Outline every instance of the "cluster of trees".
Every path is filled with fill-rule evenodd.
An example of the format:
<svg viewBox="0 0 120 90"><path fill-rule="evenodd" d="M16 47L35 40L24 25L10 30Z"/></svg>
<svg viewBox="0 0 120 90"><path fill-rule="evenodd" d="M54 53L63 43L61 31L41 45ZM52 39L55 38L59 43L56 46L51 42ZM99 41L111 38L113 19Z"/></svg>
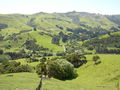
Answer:
<svg viewBox="0 0 120 90"><path fill-rule="evenodd" d="M10 56L6 54L4 54L4 52L1 48L0 51L0 63L2 63L9 62L7 61L12 59L11 56Z"/></svg>
<svg viewBox="0 0 120 90"><path fill-rule="evenodd" d="M0 41L3 41L4 35L3 37L0 33Z"/></svg>
<svg viewBox="0 0 120 90"><path fill-rule="evenodd" d="M39 60L38 59L34 57L31 57L27 59L27 63L38 62Z"/></svg>
<svg viewBox="0 0 120 90"><path fill-rule="evenodd" d="M118 48L113 48L101 47L97 47L95 48L97 53L102 53L115 54L120 54L120 49Z"/></svg>
<svg viewBox="0 0 120 90"><path fill-rule="evenodd" d="M67 42L68 38L68 35L64 34L61 30L61 32L59 32L59 36L62 38L62 42L65 42L63 43Z"/></svg>
<svg viewBox="0 0 120 90"><path fill-rule="evenodd" d="M59 35L54 35L52 38L52 43L58 45L59 45L60 37Z"/></svg>
<svg viewBox="0 0 120 90"><path fill-rule="evenodd" d="M69 40L68 35L64 34L61 30L61 32L58 33L60 34L52 36L52 43L58 45L60 44L60 39L62 39L62 42L65 42L63 43L67 42L68 38Z"/></svg>
<svg viewBox="0 0 120 90"><path fill-rule="evenodd" d="M24 58L29 58L30 59L29 62L33 62L38 60L34 60L35 57L39 57L48 56L53 56L53 53L51 52L46 52L42 51L44 52L40 51L30 50L25 50L23 49L18 52L4 52L1 48L0 51L0 62L7 60L5 59L8 58L8 60L14 60ZM63 52L58 52L57 54L58 56L62 56L64 53L65 52L61 53Z"/></svg>
<svg viewBox="0 0 120 90"><path fill-rule="evenodd" d="M9 26L6 24L0 24L0 30L3 29L7 28Z"/></svg>
<svg viewBox="0 0 120 90"><path fill-rule="evenodd" d="M3 50L1 48L0 51L0 55L3 54Z"/></svg>
<svg viewBox="0 0 120 90"><path fill-rule="evenodd" d="M41 75L44 75L50 77L48 78L53 77L61 80L70 79L77 77L77 74L75 70L73 65L71 63L64 59L58 59L56 60L49 60L46 62L42 62L38 65L37 66L36 70L37 74L41 77Z"/></svg>
<svg viewBox="0 0 120 90"><path fill-rule="evenodd" d="M41 63L36 67L36 71L38 74L39 75L44 75L49 77L53 77L61 80L67 79L71 79L76 77L77 74L75 70L73 69L76 68L77 68L81 66L82 65L87 63L86 57L83 55L79 55L75 53L76 54L71 54L69 55L56 58L54 58L50 60L47 60L46 62L46 58L41 59Z"/></svg>
<svg viewBox="0 0 120 90"><path fill-rule="evenodd" d="M60 51L56 53L56 56L65 56L67 54L64 52L60 52Z"/></svg>
<svg viewBox="0 0 120 90"><path fill-rule="evenodd" d="M87 26L83 24L82 24L85 28L86 26L86 29L80 28L73 28L75 29L71 28L67 28L67 31L71 32L67 34L66 34L61 31L60 31L58 35L54 35L52 38L52 43L55 44L59 45L60 38L61 39L62 39L63 42L66 42L70 40L81 41L87 40L93 38L107 34L109 34L111 32L115 32L116 30L115 26L114 28L113 26L109 31L105 29L104 29L99 26L95 28L89 27L91 26Z"/></svg>
<svg viewBox="0 0 120 90"><path fill-rule="evenodd" d="M43 46L40 46L36 44L36 40L26 40L26 41L23 45L27 46L26 47L26 49L30 50L34 50L38 51L43 50L48 50L48 48L44 48Z"/></svg>
<svg viewBox="0 0 120 90"><path fill-rule="evenodd" d="M96 46L102 46L115 47L119 47L120 45L119 41L120 37L120 35L109 35L109 37L103 38L102 39L96 38L88 41L83 44L85 46L89 47L89 45Z"/></svg>
<svg viewBox="0 0 120 90"><path fill-rule="evenodd" d="M40 80L38 87L37 86L36 90L41 90L42 86L42 79L44 74L45 78L47 75L49 78L53 77L57 79L63 80L76 78L78 75L75 69L74 68L74 67L71 63L64 59L47 60L46 62L46 58L42 58L41 61L41 63L37 65L36 70L36 72L41 79Z"/></svg>
<svg viewBox="0 0 120 90"><path fill-rule="evenodd" d="M65 29L59 25L56 25L56 27L62 30Z"/></svg>
<svg viewBox="0 0 120 90"><path fill-rule="evenodd" d="M73 40L69 41L65 46L64 44L65 50L65 52L69 54L78 52L80 54L84 54L84 52L85 54L84 49L81 44L76 41Z"/></svg>
<svg viewBox="0 0 120 90"><path fill-rule="evenodd" d="M80 55L75 53L61 57L65 59L72 64L73 64L74 67L77 68L81 66L82 66L82 65L87 63L86 57L84 55Z"/></svg>
<svg viewBox="0 0 120 90"><path fill-rule="evenodd" d="M3 54L8 55L12 58L10 59L13 60L23 58L27 57L27 55L23 53L17 52L7 52Z"/></svg>
<svg viewBox="0 0 120 90"><path fill-rule="evenodd" d="M99 26L95 28L89 27L91 26L87 26L83 24L82 25L87 28L85 29L81 28L77 28L71 29L73 28L67 28L67 31L71 32L67 34L64 34L61 30L58 35L54 35L52 39L52 43L55 44L59 45L59 44L60 39L61 37L63 42L67 42L69 40L82 41L86 40L100 36L107 34L111 32L115 32L116 29L115 28L111 28L111 30L110 31L103 29Z"/></svg>
<svg viewBox="0 0 120 90"><path fill-rule="evenodd" d="M110 34L109 32L108 37L99 39L100 38L97 38L90 40L87 41L82 45L88 48L90 50L91 50L95 49L97 53L110 53L119 54L120 52L120 44L119 39L120 41L120 35L118 34Z"/></svg>
<svg viewBox="0 0 120 90"><path fill-rule="evenodd" d="M108 32L108 31L99 27L93 28L89 26L87 26L83 24L81 25L87 28L86 29L80 28L70 29L72 28L67 28L67 31L72 32L70 36L68 37L71 39L77 40L78 41L82 41L96 37L107 34Z"/></svg>
<svg viewBox="0 0 120 90"><path fill-rule="evenodd" d="M0 64L0 74L11 73L24 72L31 72L32 71L32 67L31 67L28 65L21 65L21 63L19 62L14 61L10 62L4 62Z"/></svg>

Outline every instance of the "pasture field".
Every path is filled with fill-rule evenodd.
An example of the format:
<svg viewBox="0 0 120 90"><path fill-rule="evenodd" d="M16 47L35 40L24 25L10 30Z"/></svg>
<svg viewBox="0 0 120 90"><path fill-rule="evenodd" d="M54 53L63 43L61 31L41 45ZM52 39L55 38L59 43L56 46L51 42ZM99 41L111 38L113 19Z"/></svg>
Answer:
<svg viewBox="0 0 120 90"><path fill-rule="evenodd" d="M79 76L76 79L68 80L63 81L52 78L51 79L43 80L43 90L119 90L120 86L119 88L120 70L120 55L115 55L101 54L97 54L100 56L101 60L102 63L98 64L99 65L94 65L94 61L93 63L92 58L95 55L86 55L88 62L88 63L79 68L76 69L78 73ZM13 73L9 74L6 74L0 75L0 90L35 90L39 82L39 79L36 73Z"/></svg>

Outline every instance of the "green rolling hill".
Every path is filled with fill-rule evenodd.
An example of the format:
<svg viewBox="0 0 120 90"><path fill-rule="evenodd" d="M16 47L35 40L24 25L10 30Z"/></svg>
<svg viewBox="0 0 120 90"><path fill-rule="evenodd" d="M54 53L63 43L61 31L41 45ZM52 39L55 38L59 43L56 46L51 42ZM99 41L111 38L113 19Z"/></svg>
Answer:
<svg viewBox="0 0 120 90"><path fill-rule="evenodd" d="M119 15L113 15L113 16L97 14L84 12L78 12L72 11L74 12L62 13L38 13L30 15L14 14L7 14L9 15L0 14L0 48L6 51L18 51L22 49L26 49L27 48L22 45L27 41L25 40L33 40L37 41L35 43L39 45L54 51L64 51L64 49L62 46L72 39L73 40L82 41L86 40L103 35L104 35L110 32L115 32L120 31L119 20ZM56 44L52 43L52 39L54 35L59 35L60 31L64 33L66 37L61 37L67 40L64 42L61 41L61 38L60 40L60 44L58 45L54 45Z"/></svg>

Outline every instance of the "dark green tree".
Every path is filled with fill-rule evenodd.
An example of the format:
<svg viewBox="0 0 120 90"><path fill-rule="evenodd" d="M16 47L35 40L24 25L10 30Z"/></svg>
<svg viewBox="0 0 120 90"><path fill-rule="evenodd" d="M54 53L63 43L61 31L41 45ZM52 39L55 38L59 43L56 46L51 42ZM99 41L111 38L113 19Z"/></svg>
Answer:
<svg viewBox="0 0 120 90"><path fill-rule="evenodd" d="M96 63L94 64L98 64L101 63L100 58L100 57L96 55L97 56L93 56L93 61Z"/></svg>
<svg viewBox="0 0 120 90"><path fill-rule="evenodd" d="M0 54L3 54L3 50L0 49Z"/></svg>
<svg viewBox="0 0 120 90"><path fill-rule="evenodd" d="M73 54L68 55L64 57L62 58L64 58L74 65L75 68L77 68L82 65L86 63L87 63L86 57L84 55L80 55L75 53Z"/></svg>
<svg viewBox="0 0 120 90"><path fill-rule="evenodd" d="M61 80L72 79L77 77L77 74L75 70L74 71L74 67L71 63L64 59L60 59L56 60L48 62L48 66L47 67L48 71L48 75L49 77L53 77Z"/></svg>
<svg viewBox="0 0 120 90"><path fill-rule="evenodd" d="M52 38L52 43L58 45L59 45L60 37L58 35L54 35Z"/></svg>

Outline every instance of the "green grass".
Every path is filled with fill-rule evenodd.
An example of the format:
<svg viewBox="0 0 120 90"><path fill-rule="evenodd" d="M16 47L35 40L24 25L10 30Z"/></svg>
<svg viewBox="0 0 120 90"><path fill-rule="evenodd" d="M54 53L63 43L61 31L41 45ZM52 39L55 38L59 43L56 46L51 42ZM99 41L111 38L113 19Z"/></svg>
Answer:
<svg viewBox="0 0 120 90"><path fill-rule="evenodd" d="M16 73L12 74L0 75L0 90L16 90L18 88L20 90L25 90L26 88L30 90L35 90L35 87L37 87L37 84L39 80L36 74L32 73ZM13 75L13 77L7 77L7 75Z"/></svg>
<svg viewBox="0 0 120 90"><path fill-rule="evenodd" d="M60 46L53 44L52 44L51 40L52 42L52 37L51 37L47 35L42 35L38 34L41 32L39 31L31 31L26 33L22 33L16 36L17 37L13 37L15 39L11 40L8 39L12 37L10 36L8 36L12 34L12 32L9 32L9 34L5 34L10 30L8 29L7 29L3 32L2 30L1 34L6 36L5 37L4 39L7 39L5 40L0 43L0 47L2 47L5 52L14 51L18 51L22 49L23 48L24 48L23 44L27 41L25 40L30 40L34 39L38 42L35 43L37 44L44 47L45 48L50 48L48 49L54 51L52 52L63 51L64 50L62 46ZM11 45L12 47L10 49L6 49L5 46L7 45ZM17 29L16 32L17 33L18 33ZM63 43L61 42L61 44L65 44ZM18 40L13 40L16 39Z"/></svg>
<svg viewBox="0 0 120 90"><path fill-rule="evenodd" d="M52 39L53 38L47 35L40 35L38 30L37 32L36 32L30 32L30 34L33 38L37 40L37 44L42 46L46 48L49 48L50 50L57 51L63 51L63 47L61 46L56 45L51 43Z"/></svg>
<svg viewBox="0 0 120 90"><path fill-rule="evenodd" d="M120 78L120 69L119 71L120 65L120 55L111 55L99 54L99 55L101 59L102 63L98 65L94 65L94 63L93 61L89 61L88 63L81 67L77 69L77 71L79 75L76 79L71 80L67 80L63 81L51 78L50 80L43 80L43 90L118 90L116 86L117 83ZM13 73L9 74L14 76L12 77L7 77L7 74L1 75L0 76L0 89L3 90L15 90L17 88L21 90L27 89L30 90L35 90L36 86L37 87L39 80L38 76L34 73ZM87 59L90 60L92 60L93 55L87 55Z"/></svg>
<svg viewBox="0 0 120 90"><path fill-rule="evenodd" d="M26 65L27 64L31 66L35 66L41 62L37 62L27 63L27 59L26 58L24 59L19 59L14 61L20 62L22 65Z"/></svg>
<svg viewBox="0 0 120 90"><path fill-rule="evenodd" d="M110 37L107 33L106 35L100 36L99 39L102 39Z"/></svg>
<svg viewBox="0 0 120 90"><path fill-rule="evenodd" d="M84 23L85 24L92 27L99 27L99 26L106 29L111 27L112 26L116 25L115 24L105 17L101 15L92 15L88 14L90 15L86 14L81 15L83 14L80 15L81 19L80 17L80 22Z"/></svg>

